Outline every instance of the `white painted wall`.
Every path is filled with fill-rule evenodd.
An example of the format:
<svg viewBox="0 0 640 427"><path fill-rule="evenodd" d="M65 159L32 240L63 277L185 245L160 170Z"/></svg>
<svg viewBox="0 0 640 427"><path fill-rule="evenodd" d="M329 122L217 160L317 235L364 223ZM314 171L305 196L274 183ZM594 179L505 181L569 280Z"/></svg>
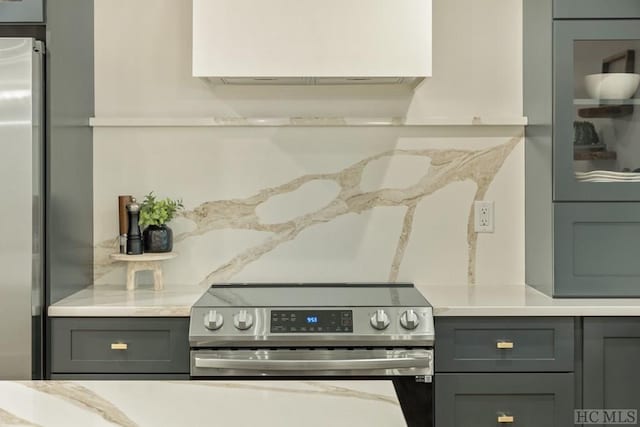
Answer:
<svg viewBox="0 0 640 427"><path fill-rule="evenodd" d="M191 0L95 0L95 43L96 117L109 117L278 116L406 116L417 121L422 116L518 116L522 114L522 9L521 0L433 0L433 75L416 93L396 87L315 88L283 87L209 87L206 80L191 77Z"/></svg>
<svg viewBox="0 0 640 427"><path fill-rule="evenodd" d="M396 278L422 283L468 285L470 256L467 225L471 206L479 185L490 184L485 198L496 201L496 233L478 237L474 279L477 284L524 284L524 168L522 128L314 128L291 129L225 128L95 128L94 133L94 201L97 283L124 283L124 272L105 261L117 231L116 195L129 193L141 197L151 189L162 195L184 198L187 210L213 202L247 199L313 174L337 174L390 150L394 153L367 164L355 193L362 198L372 191L391 189L393 195L407 195L411 186L423 182L440 190L422 195L414 216L413 226ZM433 0L434 36L433 76L414 92L402 87L213 87L191 75L191 9L190 0L95 0L96 117L325 116L407 116L409 120L438 116L518 116L522 115L521 46L521 0ZM292 188L254 208L263 225L291 223L301 231L293 238L256 257L255 250L279 235L277 231L240 228L228 221L241 215L234 210L216 213L224 224L195 237L184 234L197 228L194 222L181 219L172 224L177 233L186 237L175 246L181 255L166 265L166 282L173 285L199 283L209 277L237 280L389 280L407 209L402 205L372 207L362 212L349 211L306 228L307 215L333 214L322 210L336 198L336 183L318 178L299 189ZM421 150L436 150L467 161L450 166L441 182L432 162ZM242 265L235 273L225 276L225 264L234 260ZM499 151L514 138L521 143L500 155ZM496 175L487 171L492 162L500 164ZM413 149L410 157L396 150Z"/></svg>

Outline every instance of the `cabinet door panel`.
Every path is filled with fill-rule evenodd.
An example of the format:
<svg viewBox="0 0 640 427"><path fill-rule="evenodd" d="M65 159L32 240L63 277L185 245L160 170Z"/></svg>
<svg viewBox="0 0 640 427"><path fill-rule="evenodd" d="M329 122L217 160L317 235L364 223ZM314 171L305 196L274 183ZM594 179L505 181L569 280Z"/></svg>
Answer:
<svg viewBox="0 0 640 427"><path fill-rule="evenodd" d="M554 297L640 297L640 264L638 260L638 242L640 242L640 203L555 203L554 208L555 223L554 232L555 255L554 284Z"/></svg>
<svg viewBox="0 0 640 427"><path fill-rule="evenodd" d="M584 340L583 407L588 408L617 409L634 409L640 411L640 368L637 363L640 359L640 318L626 317L622 318L584 318Z"/></svg>

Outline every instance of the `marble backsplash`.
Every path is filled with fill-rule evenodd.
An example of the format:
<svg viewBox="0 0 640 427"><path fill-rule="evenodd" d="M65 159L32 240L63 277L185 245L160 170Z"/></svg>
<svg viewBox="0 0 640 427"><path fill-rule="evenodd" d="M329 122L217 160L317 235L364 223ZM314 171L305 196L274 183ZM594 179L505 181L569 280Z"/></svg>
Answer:
<svg viewBox="0 0 640 427"><path fill-rule="evenodd" d="M169 225L174 229L177 258L164 264L166 285L190 285L226 281L413 281L428 284L524 284L524 167L522 127L457 128L420 128L358 129L337 127L324 129L310 128L241 129L183 128L95 128L94 133L94 193L95 285L124 283L124 266L109 260L109 254L117 251L117 195L130 193L140 198L153 189L158 195L184 199L185 211ZM495 200L496 233L477 235L473 228L473 201Z"/></svg>

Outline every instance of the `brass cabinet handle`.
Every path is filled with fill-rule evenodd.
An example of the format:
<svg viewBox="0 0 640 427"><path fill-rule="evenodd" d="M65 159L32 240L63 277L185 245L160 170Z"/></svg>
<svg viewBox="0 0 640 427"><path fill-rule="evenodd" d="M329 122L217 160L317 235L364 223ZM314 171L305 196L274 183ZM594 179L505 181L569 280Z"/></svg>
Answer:
<svg viewBox="0 0 640 427"><path fill-rule="evenodd" d="M514 347L514 343L510 341L498 341L496 345L497 349L513 349Z"/></svg>
<svg viewBox="0 0 640 427"><path fill-rule="evenodd" d="M510 415L499 415L497 419L497 422L500 423L513 423L514 421L514 417Z"/></svg>
<svg viewBox="0 0 640 427"><path fill-rule="evenodd" d="M127 350L128 348L128 344L124 343L112 343L111 345L111 349L114 350Z"/></svg>

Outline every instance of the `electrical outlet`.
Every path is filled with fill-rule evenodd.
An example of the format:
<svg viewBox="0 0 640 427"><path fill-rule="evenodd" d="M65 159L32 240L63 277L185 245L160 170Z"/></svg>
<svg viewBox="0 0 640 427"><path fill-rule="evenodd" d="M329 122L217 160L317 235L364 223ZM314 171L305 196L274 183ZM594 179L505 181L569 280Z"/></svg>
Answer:
<svg viewBox="0 0 640 427"><path fill-rule="evenodd" d="M475 231L478 233L494 233L494 201L475 201L474 205L475 215Z"/></svg>

